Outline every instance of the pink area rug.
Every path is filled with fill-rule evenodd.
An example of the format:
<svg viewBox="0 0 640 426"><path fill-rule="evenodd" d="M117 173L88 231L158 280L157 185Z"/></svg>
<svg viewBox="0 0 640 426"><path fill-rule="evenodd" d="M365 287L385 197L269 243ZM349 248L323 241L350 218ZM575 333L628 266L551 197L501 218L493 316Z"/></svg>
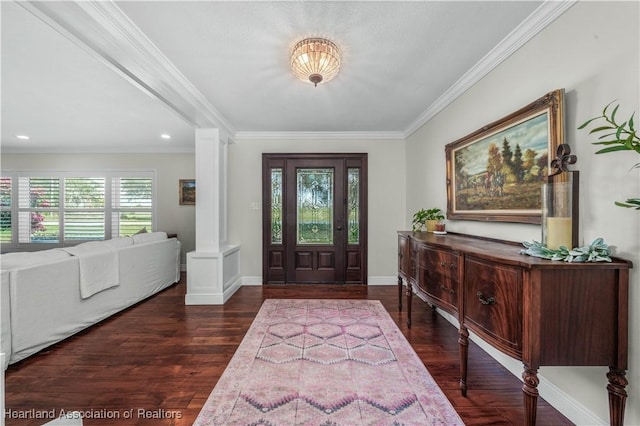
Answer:
<svg viewBox="0 0 640 426"><path fill-rule="evenodd" d="M462 421L380 302L369 300L305 300L269 299L264 302L257 316L196 420L195 425L425 425L463 425Z"/></svg>

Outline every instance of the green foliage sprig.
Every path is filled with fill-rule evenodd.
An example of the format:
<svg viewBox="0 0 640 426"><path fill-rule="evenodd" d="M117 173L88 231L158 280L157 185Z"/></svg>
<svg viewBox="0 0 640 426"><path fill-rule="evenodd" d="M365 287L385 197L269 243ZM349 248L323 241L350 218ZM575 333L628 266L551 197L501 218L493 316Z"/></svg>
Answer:
<svg viewBox="0 0 640 426"><path fill-rule="evenodd" d="M522 242L526 249L520 251L520 254L525 254L536 257L553 260L559 260L567 262L611 262L611 250L607 244L605 244L603 238L596 238L590 245L586 246L569 249L565 246L561 246L556 250L548 248L536 241L528 242Z"/></svg>
<svg viewBox="0 0 640 426"><path fill-rule="evenodd" d="M600 121L602 124L590 130L589 134L599 134L598 141L592 143L595 145L602 145L606 146L595 153L600 154L626 150L634 151L640 155L640 137L638 136L634 121L635 111L629 119L620 124L616 120L616 114L620 105L616 105L609 113L609 108L615 103L611 101L603 110L601 115L590 119L578 127L579 131L583 129L593 122ZM630 198L623 202L614 202L618 206L640 210L640 198ZM632 168L640 168L640 162L635 164Z"/></svg>
<svg viewBox="0 0 640 426"><path fill-rule="evenodd" d="M580 130L583 129L591 123L597 120L604 120L604 124L590 130L589 134L600 134L597 142L593 142L594 145L604 145L606 146L595 153L598 154L624 150L633 150L640 154L640 138L637 134L637 130L634 126L634 121L635 111L629 119L621 124L616 123L616 114L619 108L619 104L615 106L608 116L608 109L614 103L612 102L603 109L602 115L590 119L577 128ZM640 167L640 162L632 166L635 168Z"/></svg>
<svg viewBox="0 0 640 426"><path fill-rule="evenodd" d="M624 202L614 201L617 206L629 208L633 208L637 210L640 210L640 198L629 198Z"/></svg>

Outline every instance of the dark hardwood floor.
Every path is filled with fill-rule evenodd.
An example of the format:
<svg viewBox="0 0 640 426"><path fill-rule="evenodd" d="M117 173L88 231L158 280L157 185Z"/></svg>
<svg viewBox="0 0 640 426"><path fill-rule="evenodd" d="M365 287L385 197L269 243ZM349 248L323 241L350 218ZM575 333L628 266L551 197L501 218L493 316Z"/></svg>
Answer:
<svg viewBox="0 0 640 426"><path fill-rule="evenodd" d="M79 410L85 414L84 425L191 425L225 368L254 318L263 300L267 298L317 298L380 299L467 425L523 425L523 407L520 381L474 344L470 342L469 359L468 396L463 398L458 391L459 363L457 330L418 299L413 304L413 328L406 327L406 312L398 313L397 286L262 286L243 287L223 306L184 306L186 283L184 275L182 281L149 299L8 368L6 372L6 412L13 417L54 412ZM538 425L569 425L573 424L540 398L538 405ZM6 418L6 425L40 425L49 420Z"/></svg>

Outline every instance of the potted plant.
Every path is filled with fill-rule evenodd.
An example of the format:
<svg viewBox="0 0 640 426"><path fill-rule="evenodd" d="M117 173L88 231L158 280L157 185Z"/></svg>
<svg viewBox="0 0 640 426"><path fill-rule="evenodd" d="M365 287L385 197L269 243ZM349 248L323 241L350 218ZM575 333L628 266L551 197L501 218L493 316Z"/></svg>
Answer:
<svg viewBox="0 0 640 426"><path fill-rule="evenodd" d="M616 114L620 105L616 105L610 112L609 107L614 103L612 102L604 108L601 115L590 119L578 127L580 130L585 128L593 122L599 122L597 126L590 130L589 134L599 134L598 141L592 143L596 145L606 146L595 153L600 154L621 151L631 151L640 154L640 138L634 125L634 117L635 113L626 121L620 124L616 121ZM640 211L640 198L630 198L623 202L616 201L615 204L622 207L633 208ZM640 168L640 163L636 163L632 168Z"/></svg>
<svg viewBox="0 0 640 426"><path fill-rule="evenodd" d="M438 208L432 208L427 210L421 209L414 213L412 223L414 232L421 231L423 227L426 227L427 232L433 232L438 221L443 220L444 216L442 210Z"/></svg>

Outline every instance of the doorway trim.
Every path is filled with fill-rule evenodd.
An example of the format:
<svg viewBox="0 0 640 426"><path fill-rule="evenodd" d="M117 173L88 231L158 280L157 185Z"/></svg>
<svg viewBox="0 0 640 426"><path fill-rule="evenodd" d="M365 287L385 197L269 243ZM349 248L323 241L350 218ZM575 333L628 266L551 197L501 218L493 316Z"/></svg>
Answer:
<svg viewBox="0 0 640 426"><path fill-rule="evenodd" d="M368 211L368 186L367 153L262 153L262 256L263 268L263 284L281 284L294 283L287 281L287 268L293 267L287 259L286 246L287 237L286 233L286 218L282 218L283 222L281 239L282 243L272 244L272 226L271 222L272 208L272 190L271 186L272 170L281 169L284 175L288 162L299 162L299 160L337 160L341 162L345 175L350 168L357 168L359 173L359 192L358 196L359 212L359 236L357 245L346 243L344 254L345 281L336 284L367 284ZM341 204L345 211L343 216L346 217L347 199L346 194ZM289 191L283 187L280 192L284 195ZM287 184L283 178L283 186ZM344 185L348 184L344 178Z"/></svg>

